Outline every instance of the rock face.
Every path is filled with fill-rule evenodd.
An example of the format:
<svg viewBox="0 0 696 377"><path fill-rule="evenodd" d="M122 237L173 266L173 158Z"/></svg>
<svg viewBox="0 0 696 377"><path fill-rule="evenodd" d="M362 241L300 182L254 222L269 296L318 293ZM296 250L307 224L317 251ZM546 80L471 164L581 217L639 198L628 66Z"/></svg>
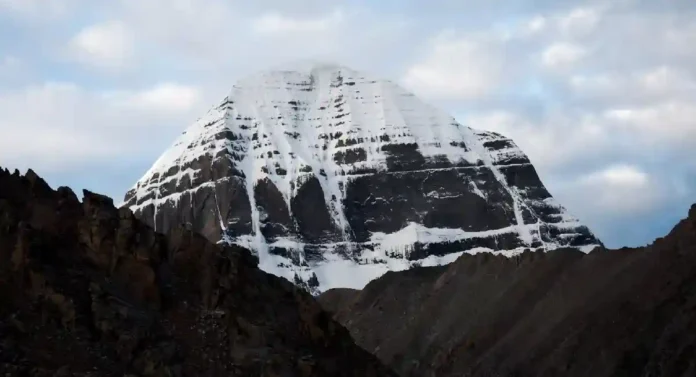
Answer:
<svg viewBox="0 0 696 377"><path fill-rule="evenodd" d="M184 223L211 240L248 247L258 254L262 269L309 287L314 293L333 287L359 287L388 270L406 269L415 264L434 265L451 262L461 253L487 251L515 254L525 249L551 250L560 247L572 247L587 251L601 244L590 231L558 205L542 184L532 164L511 140L495 133L475 130L463 125L394 84L341 66L317 65L305 69L264 72L239 82L227 97L183 133L126 195L124 205L157 230L166 233Z"/></svg>
<svg viewBox="0 0 696 377"><path fill-rule="evenodd" d="M335 318L347 326L358 343L392 367L404 377L504 376L645 376L684 377L696 375L696 204L686 219L680 222L669 235L644 248L592 252L587 254L572 250L557 250L546 253L527 252L512 258L484 254L464 255L448 266L421 268L400 272L390 272L368 284L364 290L336 289L323 293L318 300L325 308L335 313Z"/></svg>
<svg viewBox="0 0 696 377"><path fill-rule="evenodd" d="M135 218L129 209L116 209L109 198L85 191L82 204L70 189L61 187L55 192L31 170L24 176L0 169L0 376L115 376L393 376L374 357L354 344L347 331L322 311L310 295L285 280L263 272L256 267L257 259L246 250L235 246L218 246L183 228L171 229L169 238L158 234Z"/></svg>

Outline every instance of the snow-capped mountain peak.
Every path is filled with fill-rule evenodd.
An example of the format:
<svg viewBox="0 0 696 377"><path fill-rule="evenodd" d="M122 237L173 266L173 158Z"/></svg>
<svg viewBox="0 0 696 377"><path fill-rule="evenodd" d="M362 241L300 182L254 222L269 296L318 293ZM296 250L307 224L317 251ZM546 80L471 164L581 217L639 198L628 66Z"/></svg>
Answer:
<svg viewBox="0 0 696 377"><path fill-rule="evenodd" d="M303 284L315 292L338 286L359 288L383 272L421 265L447 263L463 252L495 252L514 254L526 248L552 249L567 246L588 250L601 243L548 194L527 157L511 140L497 134L469 128L395 84L343 66L324 64L295 64L292 68L261 72L239 81L225 98L187 129L126 195L125 204L160 231L167 232L174 224L187 223L210 239L244 245L259 254L261 268Z"/></svg>

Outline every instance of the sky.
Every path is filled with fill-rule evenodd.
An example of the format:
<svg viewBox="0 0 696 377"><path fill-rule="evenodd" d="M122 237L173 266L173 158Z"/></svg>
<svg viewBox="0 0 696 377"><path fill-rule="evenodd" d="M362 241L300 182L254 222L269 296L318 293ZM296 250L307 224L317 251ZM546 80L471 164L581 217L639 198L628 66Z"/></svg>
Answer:
<svg viewBox="0 0 696 377"><path fill-rule="evenodd" d="M641 246L668 232L696 200L696 4L691 0L417 0L345 1L304 0L0 0L0 166L23 171L32 168L54 187L70 186L77 192L84 188L114 197L117 202L186 127L227 94L237 80L261 70L307 59L338 63L396 82L456 117L459 123L508 135L527 153L550 192L609 247Z"/></svg>

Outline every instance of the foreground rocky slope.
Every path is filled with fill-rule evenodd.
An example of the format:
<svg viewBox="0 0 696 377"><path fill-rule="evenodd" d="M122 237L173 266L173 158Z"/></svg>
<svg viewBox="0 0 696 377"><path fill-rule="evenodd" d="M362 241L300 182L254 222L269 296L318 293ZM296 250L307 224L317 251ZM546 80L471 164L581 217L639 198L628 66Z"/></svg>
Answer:
<svg viewBox="0 0 696 377"><path fill-rule="evenodd" d="M320 303L335 314L335 318L347 326L358 343L375 354L405 377L456 376L658 376L696 376L696 204L685 218L665 237L644 248L603 251L599 250L586 254L571 250L558 250L547 253L528 252L513 258L483 254L462 256L449 266L425 268L387 274L369 284L361 291L345 289L330 290L319 297Z"/></svg>
<svg viewBox="0 0 696 377"><path fill-rule="evenodd" d="M219 247L183 228L172 229L167 239L138 221L128 209L116 209L109 198L85 191L82 204L70 189L62 187L55 192L31 170L25 176L0 169L0 376L388 376L392 375L374 357L354 344L346 330L331 319L310 296L285 280L262 272L256 266L257 260L246 250L239 247Z"/></svg>
<svg viewBox="0 0 696 377"><path fill-rule="evenodd" d="M229 95L185 131L125 196L124 206L131 208L142 221L165 233L185 223L214 242L221 241L248 247L258 254L261 268L307 287L315 293L333 287L359 287L388 270L405 269L414 264L434 265L450 262L463 252L491 251L512 254L528 249L550 250L560 247L572 247L588 251L601 244L593 234L550 196L526 155L509 139L498 134L469 128L394 84L345 67L321 64L284 70L263 72L238 82Z"/></svg>

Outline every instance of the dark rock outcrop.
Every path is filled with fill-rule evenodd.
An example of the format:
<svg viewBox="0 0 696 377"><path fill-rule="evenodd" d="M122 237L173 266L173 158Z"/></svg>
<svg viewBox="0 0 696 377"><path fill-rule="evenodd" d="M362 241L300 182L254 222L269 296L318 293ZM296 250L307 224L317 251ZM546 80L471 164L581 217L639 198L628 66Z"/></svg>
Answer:
<svg viewBox="0 0 696 377"><path fill-rule="evenodd" d="M348 328L359 345L374 353L404 377L491 376L642 376L687 377L696 375L696 204L685 218L665 237L644 248L605 251L599 250L586 254L571 250L557 250L546 253L527 252L512 259L488 254L464 255L448 266L413 269L401 272L390 272L368 284L362 291L341 289L327 291L319 297L320 303Z"/></svg>
<svg viewBox="0 0 696 377"><path fill-rule="evenodd" d="M181 226L171 230L168 237L158 234L135 218L129 209L116 209L109 198L85 191L82 204L70 189L62 187L54 191L31 170L25 176L0 169L0 376L11 376L387 376L394 375L373 356L355 345L346 330L331 319L309 295L285 280L258 270L256 257L240 247L215 245Z"/></svg>

